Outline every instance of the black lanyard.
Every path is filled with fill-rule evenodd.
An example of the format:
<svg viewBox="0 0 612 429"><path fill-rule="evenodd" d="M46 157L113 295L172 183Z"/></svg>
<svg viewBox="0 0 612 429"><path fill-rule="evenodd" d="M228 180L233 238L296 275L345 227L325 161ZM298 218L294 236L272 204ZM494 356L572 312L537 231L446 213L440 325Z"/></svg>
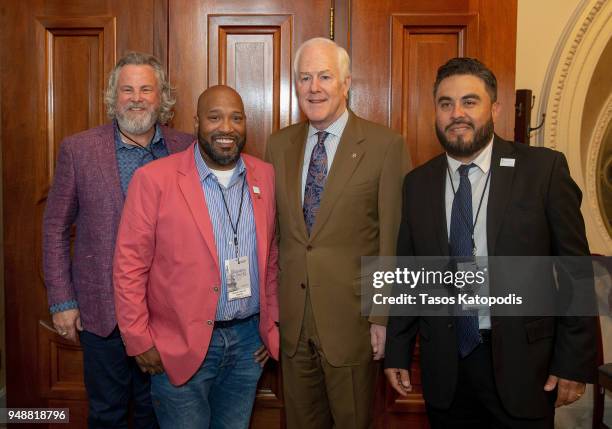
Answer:
<svg viewBox="0 0 612 429"><path fill-rule="evenodd" d="M483 202L484 196L486 192L490 177L491 169L489 169L483 191L481 195L475 218L472 222L468 222L471 226L471 230L472 252L475 257L476 250L474 234L475 228ZM456 191L453 183L450 168L447 161L447 170L449 179L454 196L456 195ZM466 177L468 181L470 177Z"/></svg>
<svg viewBox="0 0 612 429"><path fill-rule="evenodd" d="M230 223L233 233L233 242L235 247L236 257L239 260L238 237L238 228L241 215L244 197L244 189L246 181L246 172L243 180L241 190L241 197L238 216L235 227L231 217L231 216L224 194L223 190L221 186L217 180L217 182L223 201Z"/></svg>
<svg viewBox="0 0 612 429"><path fill-rule="evenodd" d="M139 143L125 134L120 128L118 124L117 123L117 128L122 137L123 136L139 147L143 149L151 156L153 160L157 160L159 158L153 153L152 144L155 137L155 132L149 143L147 146L144 146Z"/></svg>

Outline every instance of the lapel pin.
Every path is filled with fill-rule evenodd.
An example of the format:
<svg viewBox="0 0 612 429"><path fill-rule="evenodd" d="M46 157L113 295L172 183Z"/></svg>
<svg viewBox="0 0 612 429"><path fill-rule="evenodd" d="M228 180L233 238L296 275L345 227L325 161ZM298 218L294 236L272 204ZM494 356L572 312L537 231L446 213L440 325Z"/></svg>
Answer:
<svg viewBox="0 0 612 429"><path fill-rule="evenodd" d="M352 153L351 157L352 155L352 158L356 158L357 156L357 154L356 153Z"/></svg>
<svg viewBox="0 0 612 429"><path fill-rule="evenodd" d="M514 167L515 165L515 159L513 158L501 158L500 161L500 166L503 167Z"/></svg>
<svg viewBox="0 0 612 429"><path fill-rule="evenodd" d="M253 186L253 193L257 196L255 197L260 198L260 196L261 192L259 187L257 186Z"/></svg>

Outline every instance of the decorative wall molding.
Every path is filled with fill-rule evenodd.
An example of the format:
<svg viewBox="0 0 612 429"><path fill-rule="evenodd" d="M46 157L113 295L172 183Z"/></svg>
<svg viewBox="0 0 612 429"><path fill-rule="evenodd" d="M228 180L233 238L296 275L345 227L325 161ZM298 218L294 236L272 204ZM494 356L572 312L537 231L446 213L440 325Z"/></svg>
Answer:
<svg viewBox="0 0 612 429"><path fill-rule="evenodd" d="M596 107L592 103L587 106L587 97L596 68L612 34L612 0L583 0L577 7L567 24L550 61L542 92L537 118L546 112L546 121L542 132L537 135L536 144L558 150L566 155L572 176L587 198L582 207L591 251L597 253L612 254L612 240L604 227L597 199L597 192L591 193L590 187L597 187L594 180L597 155L591 155L595 150L592 130L583 129L585 111L591 121L598 114L602 100L598 100ZM595 156L595 161L591 160L591 156Z"/></svg>
<svg viewBox="0 0 612 429"><path fill-rule="evenodd" d="M604 5L609 0L595 0L587 1L583 0L569 20L557 45L547 72L544 84L539 111L537 117L541 117L544 112L547 116L546 120L547 126L544 133L538 133L537 145L553 148L557 148L557 141L559 121L559 111L565 94L567 78L576 57L576 53L584 39L585 34L589 31L597 14L601 12Z"/></svg>
<svg viewBox="0 0 612 429"><path fill-rule="evenodd" d="M593 134L588 147L586 166L586 202L593 215L594 223L599 235L605 243L607 249L612 249L612 239L609 234L608 229L599 204L597 188L598 176L598 168L599 158L609 124L612 122L612 94L610 94L596 121Z"/></svg>

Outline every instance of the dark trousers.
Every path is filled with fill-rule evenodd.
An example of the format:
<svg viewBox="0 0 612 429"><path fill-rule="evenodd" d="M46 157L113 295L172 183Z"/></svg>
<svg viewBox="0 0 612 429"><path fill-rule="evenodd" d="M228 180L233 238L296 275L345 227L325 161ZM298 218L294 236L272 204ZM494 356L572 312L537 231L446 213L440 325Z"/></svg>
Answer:
<svg viewBox="0 0 612 429"><path fill-rule="evenodd" d="M128 428L128 412L131 404L133 412L133 423L135 428L158 428L151 400L149 375L141 372L133 358L127 355L117 326L109 337L101 337L86 331L79 332L80 342L83 350L84 370L84 380L89 402L88 428Z"/></svg>
<svg viewBox="0 0 612 429"><path fill-rule="evenodd" d="M510 416L504 408L497 391L492 364L491 344L486 343L480 345L469 355L459 361L457 385L454 400L449 409L437 409L427 404L427 411L432 429L507 429L554 429L554 403L556 391L550 394L550 414L542 419L521 419Z"/></svg>

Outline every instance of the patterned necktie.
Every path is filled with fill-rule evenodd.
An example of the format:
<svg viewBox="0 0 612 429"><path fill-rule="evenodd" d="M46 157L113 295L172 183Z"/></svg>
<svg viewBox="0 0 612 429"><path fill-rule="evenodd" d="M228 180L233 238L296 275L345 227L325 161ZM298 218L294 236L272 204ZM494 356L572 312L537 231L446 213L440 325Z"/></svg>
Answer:
<svg viewBox="0 0 612 429"><path fill-rule="evenodd" d="M309 236L320 207L323 192L326 181L328 171L327 164L327 155L324 142L329 133L322 131L317 132L318 139L316 144L313 149L311 156L307 175L304 195L303 212L307 229Z"/></svg>
<svg viewBox="0 0 612 429"><path fill-rule="evenodd" d="M467 165L461 165L458 170L460 177L460 183L453 200L451 215L450 238L450 254L455 260L460 262L473 259L473 247L472 236L473 224L472 195L471 184L469 180L468 175L470 168L475 167L474 163ZM468 356L481 342L477 312L471 311L460 311L461 315L456 318L458 347L461 358Z"/></svg>

